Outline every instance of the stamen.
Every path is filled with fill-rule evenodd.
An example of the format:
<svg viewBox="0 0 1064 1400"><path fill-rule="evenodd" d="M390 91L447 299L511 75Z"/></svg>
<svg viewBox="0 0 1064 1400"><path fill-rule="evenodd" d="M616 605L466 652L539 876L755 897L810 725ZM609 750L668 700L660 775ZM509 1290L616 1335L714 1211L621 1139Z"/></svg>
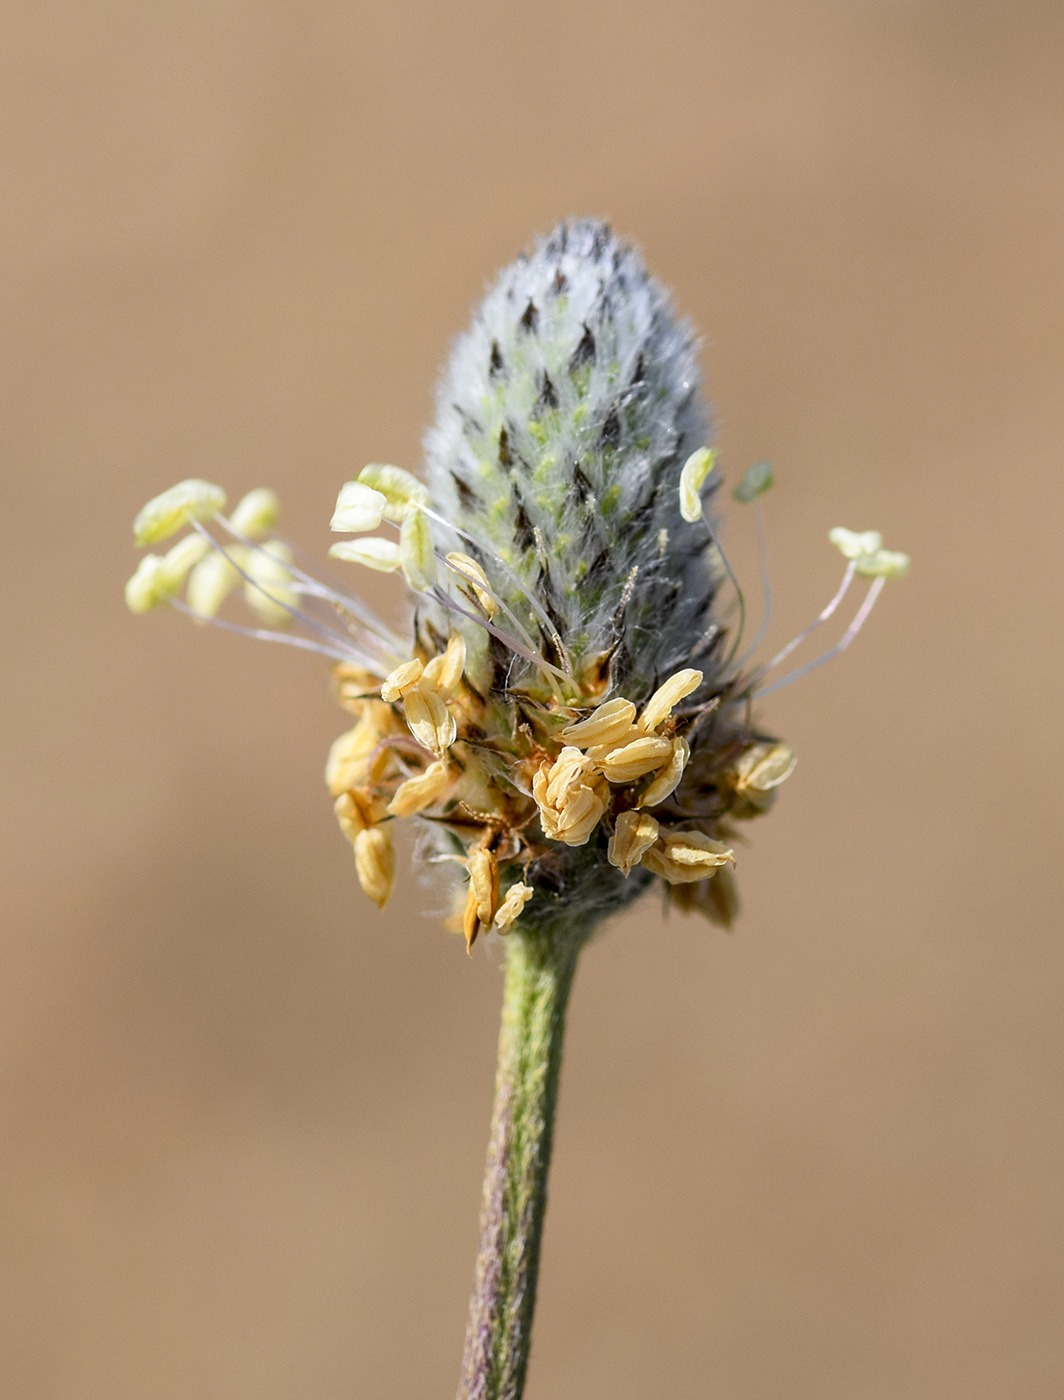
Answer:
<svg viewBox="0 0 1064 1400"><path fill-rule="evenodd" d="M856 561L852 560L848 563L839 589L817 618L777 653L764 668L766 672L776 667L808 637L814 630L831 617L844 598L856 573Z"/></svg>
<svg viewBox="0 0 1064 1400"><path fill-rule="evenodd" d="M335 590L317 580L296 563L289 565L294 576L306 585L309 594L328 602L356 621L373 634L372 641L383 650L386 657L395 657L402 654L404 647L395 635L368 607L360 598ZM217 514L215 521L249 550L262 548L254 540L238 531L230 520ZM230 557L218 542L206 534L213 547L226 558ZM301 553L293 548L293 555L297 557ZM291 547L289 541L281 541ZM202 533L202 527L195 525Z"/></svg>
<svg viewBox="0 0 1064 1400"><path fill-rule="evenodd" d="M268 629L247 627L224 619L200 613L178 598L169 598L169 605L195 621L258 640L282 643L298 649L315 652L337 661L357 664L369 670L376 670L376 664L352 644L342 651L339 647L330 647L290 633L276 632Z"/></svg>
<svg viewBox="0 0 1064 1400"><path fill-rule="evenodd" d="M222 488L200 479L188 479L168 489L148 502L137 515L133 527L135 545L139 547L159 542L170 537L186 525L216 515L225 506L226 494Z"/></svg>
<svg viewBox="0 0 1064 1400"><path fill-rule="evenodd" d="M846 632L835 646L769 686L756 690L753 694L760 699L780 689L803 676L843 652L855 638L869 615L886 581L886 575L880 575L874 579L862 604Z"/></svg>
<svg viewBox="0 0 1064 1400"><path fill-rule="evenodd" d="M446 609L458 613L474 622L499 640L511 651L527 660L540 669L550 682L556 693L557 683L567 681L569 677L537 654L524 646L515 639L478 615L455 601L437 583L430 591L430 595Z"/></svg>
<svg viewBox="0 0 1064 1400"><path fill-rule="evenodd" d="M200 522L193 520L192 525L195 530L206 538L210 545L226 558L248 586L285 613L331 641L338 638L346 643L347 637L335 628L322 622L303 610L285 601L284 597L271 593L249 569L244 567L214 539ZM278 559L265 547L248 538L243 541L249 550L266 555L275 567ZM222 524L227 524L222 517L216 517Z"/></svg>
<svg viewBox="0 0 1064 1400"><path fill-rule="evenodd" d="M545 628L562 661L565 679L572 675L571 661L557 629L541 604L516 574L495 551L474 536L441 515L427 505L423 507L425 514L473 546L483 555L491 559L525 598Z"/></svg>

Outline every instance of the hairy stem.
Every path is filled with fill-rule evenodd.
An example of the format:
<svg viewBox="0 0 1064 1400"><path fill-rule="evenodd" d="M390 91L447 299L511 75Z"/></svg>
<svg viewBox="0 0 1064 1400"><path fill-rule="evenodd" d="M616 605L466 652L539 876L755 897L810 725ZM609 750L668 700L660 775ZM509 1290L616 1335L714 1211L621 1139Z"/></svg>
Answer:
<svg viewBox="0 0 1064 1400"><path fill-rule="evenodd" d="M480 1240L457 1400L519 1400L524 1388L530 1343L564 1033L566 1007L582 939L514 932L508 940L495 1095L480 1215Z"/></svg>

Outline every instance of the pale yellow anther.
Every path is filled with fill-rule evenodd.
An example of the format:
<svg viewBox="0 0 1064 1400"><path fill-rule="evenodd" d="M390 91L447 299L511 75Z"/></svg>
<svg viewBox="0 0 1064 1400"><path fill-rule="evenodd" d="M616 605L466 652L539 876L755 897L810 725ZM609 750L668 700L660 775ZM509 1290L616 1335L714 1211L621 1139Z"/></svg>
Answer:
<svg viewBox="0 0 1064 1400"><path fill-rule="evenodd" d="M436 560L429 521L421 509L412 509L402 521L399 544L400 562L408 583L415 591L424 592L432 586L436 579Z"/></svg>
<svg viewBox="0 0 1064 1400"><path fill-rule="evenodd" d="M655 735L643 735L612 750L597 761L597 766L608 781L615 784L632 782L666 763L672 757L672 743L670 739Z"/></svg>
<svg viewBox="0 0 1064 1400"><path fill-rule="evenodd" d="M610 744L625 737L632 729L637 706L622 697L618 697L600 706L586 719L570 725L562 730L560 737L568 743L582 747Z"/></svg>
<svg viewBox="0 0 1064 1400"><path fill-rule="evenodd" d="M356 533L379 528L388 504L386 495L359 481L345 483L339 492L335 509L329 528L334 531Z"/></svg>
<svg viewBox="0 0 1064 1400"><path fill-rule="evenodd" d="M290 547L277 539L248 550L244 567L248 578L244 586L245 601L267 625L276 626L292 621L292 610L298 608L298 596L291 587L293 575L289 567L293 557Z"/></svg>
<svg viewBox="0 0 1064 1400"><path fill-rule="evenodd" d="M878 531L855 532L842 527L835 527L829 531L829 540L847 560L859 560L875 554L882 547L882 536Z"/></svg>
<svg viewBox="0 0 1064 1400"><path fill-rule="evenodd" d="M443 700L434 690L417 685L404 693L404 706L407 724L415 739L424 747L441 757L454 741L457 733L456 721Z"/></svg>
<svg viewBox="0 0 1064 1400"><path fill-rule="evenodd" d="M644 808L657 806L673 793L680 781L690 754L689 744L681 737L677 736L672 740L672 752L668 762L659 772L640 799L638 806Z"/></svg>
<svg viewBox="0 0 1064 1400"><path fill-rule="evenodd" d="M745 750L735 765L735 786L738 791L766 793L776 788L791 775L798 759L792 747L782 741L773 744L765 743L756 744Z"/></svg>
<svg viewBox="0 0 1064 1400"><path fill-rule="evenodd" d="M734 863L734 853L725 845L696 831L669 832L643 853L642 864L672 884L686 883L709 878L721 867L729 862Z"/></svg>
<svg viewBox="0 0 1064 1400"><path fill-rule="evenodd" d="M390 814L397 817L405 817L413 815L436 803L446 793L453 783L453 775L446 761L438 760L428 766L422 774L409 778L399 786L387 809Z"/></svg>
<svg viewBox="0 0 1064 1400"><path fill-rule="evenodd" d="M689 456L681 472L679 490L681 515L686 522L695 523L703 517L703 509L700 493L705 481L713 469L716 459L716 451L703 446Z"/></svg>
<svg viewBox="0 0 1064 1400"><path fill-rule="evenodd" d="M639 863L645 851L655 843L660 835L657 821L647 813L630 810L622 813L617 818L614 835L610 839L607 852L609 862L622 871L626 879L632 868Z"/></svg>
<svg viewBox="0 0 1064 1400"><path fill-rule="evenodd" d="M216 552L212 552L195 565L189 576L186 597L189 606L200 616L208 618L216 615L234 585L240 581L241 576L236 566L246 568L247 554L243 546L231 544L226 547L226 556Z"/></svg>
<svg viewBox="0 0 1064 1400"><path fill-rule="evenodd" d="M653 732L662 724L679 701L696 690L703 680L703 673L696 669L688 668L675 673L656 690L647 703L638 721L638 728L645 732Z"/></svg>
<svg viewBox="0 0 1064 1400"><path fill-rule="evenodd" d="M388 827L376 826L361 831L357 834L354 844L356 871L363 890L380 908L384 907L392 891L395 877L395 856Z"/></svg>
<svg viewBox="0 0 1064 1400"><path fill-rule="evenodd" d="M904 576L908 571L910 564L910 557L905 553L880 549L870 556L859 559L856 564L856 573L862 576L872 578L895 578Z"/></svg>
<svg viewBox="0 0 1064 1400"><path fill-rule="evenodd" d="M570 845L581 845L586 842L603 814L609 801L609 788L602 778L591 773L588 759L574 746L562 750L554 764L544 762L533 778L533 795L539 809L544 833L549 839L558 840Z"/></svg>
<svg viewBox="0 0 1064 1400"><path fill-rule="evenodd" d="M358 474L358 482L382 494L385 498L384 518L395 523L401 523L411 511L427 505L430 499L428 490L418 479L402 468L386 464L368 464Z"/></svg>
<svg viewBox="0 0 1064 1400"><path fill-rule="evenodd" d="M164 561L159 555L149 554L141 559L134 574L125 585L125 601L130 611L136 614L144 614L166 600L167 594L160 587L160 577Z"/></svg>
<svg viewBox="0 0 1064 1400"><path fill-rule="evenodd" d="M507 934L521 914L524 907L533 896L533 888L519 881L511 886L496 913L493 926L502 934Z"/></svg>
<svg viewBox="0 0 1064 1400"><path fill-rule="evenodd" d="M190 571L211 549L210 543L201 535L194 533L183 538L174 545L163 558L159 579L160 589L163 593L172 595L178 592Z"/></svg>
<svg viewBox="0 0 1064 1400"><path fill-rule="evenodd" d="M450 639L444 652L430 660L424 670L424 683L433 689L445 700L452 696L460 683L465 666L466 654L465 642L460 634L454 633Z"/></svg>
<svg viewBox="0 0 1064 1400"><path fill-rule="evenodd" d="M498 610L499 604L490 590L490 585L482 568L469 556L460 552L451 552L446 555L446 560L452 571L469 583L479 603L489 616L493 616Z"/></svg>
<svg viewBox="0 0 1064 1400"><path fill-rule="evenodd" d="M221 511L226 502L226 494L220 487L200 479L190 479L177 484L148 502L137 515L133 527L135 544L140 546L159 542L169 537L190 522L207 519Z"/></svg>
<svg viewBox="0 0 1064 1400"><path fill-rule="evenodd" d="M398 700L421 679L424 671L423 663L417 658L403 663L386 677L380 688L381 700L390 703Z"/></svg>
<svg viewBox="0 0 1064 1400"><path fill-rule="evenodd" d="M269 488L255 488L246 494L238 503L229 518L229 523L238 534L253 539L270 532L276 527L281 509L276 493Z"/></svg>
<svg viewBox="0 0 1064 1400"><path fill-rule="evenodd" d="M394 541L379 537L369 537L364 539L340 542L331 546L327 552L328 556L346 562L353 562L381 572L394 572L399 569L401 563L399 545Z"/></svg>

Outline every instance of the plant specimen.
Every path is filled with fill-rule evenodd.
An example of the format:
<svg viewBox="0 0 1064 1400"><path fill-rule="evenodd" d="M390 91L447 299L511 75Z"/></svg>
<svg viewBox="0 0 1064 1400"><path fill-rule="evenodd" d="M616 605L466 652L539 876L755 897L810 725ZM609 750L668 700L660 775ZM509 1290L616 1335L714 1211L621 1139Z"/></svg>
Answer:
<svg viewBox="0 0 1064 1400"><path fill-rule="evenodd" d="M417 824L421 855L454 885L454 922L469 949L489 937L506 943L502 1023L476 1271L460 1391L465 1400L515 1400L522 1392L528 1357L567 1000L580 951L605 918L657 885L671 905L728 927L737 912L733 845L735 825L766 812L796 763L791 748L762 727L757 700L848 646L889 578L906 572L907 557L884 549L878 532L831 531L847 563L840 589L811 625L764 665L753 661L762 636L744 647L745 602L717 534L711 506L722 479L698 390L695 340L637 254L597 221L563 223L501 274L452 350L425 445L427 481L391 464L371 464L341 488L331 527L347 537L328 551L339 562L402 575L414 599L409 634L399 635L349 589L306 572L277 530L278 501L268 489L252 490L227 517L225 492L209 482L188 480L148 502L134 524L136 543L153 544L191 528L165 555L147 554L127 586L127 603L137 613L165 603L204 621L319 652L332 660L336 697L356 721L331 747L325 777L364 892L383 908L396 881L395 825ZM836 611L857 577L871 583L842 639L826 652L776 680L773 675L795 648ZM746 471L732 495L758 512L773 469L761 462ZM237 588L256 617L250 628L220 614Z"/></svg>

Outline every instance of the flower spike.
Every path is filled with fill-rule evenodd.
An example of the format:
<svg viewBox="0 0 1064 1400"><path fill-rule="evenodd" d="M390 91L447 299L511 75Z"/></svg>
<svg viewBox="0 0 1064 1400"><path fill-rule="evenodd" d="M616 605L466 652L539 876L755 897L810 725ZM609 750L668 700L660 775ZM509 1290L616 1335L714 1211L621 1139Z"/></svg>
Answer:
<svg viewBox="0 0 1064 1400"><path fill-rule="evenodd" d="M710 425L698 402L695 344L634 252L598 223L566 223L500 276L457 344L440 386L436 422L426 437L427 480L395 464L370 463L339 489L329 528L350 537L328 548L329 558L397 576L415 607L411 636L396 635L356 594L307 574L277 530L280 503L266 486L246 492L226 520L222 487L192 478L155 497L136 517L135 539L149 546L190 528L163 556L147 554L126 587L127 604L137 614L169 605L204 623L321 653L336 662L337 696L357 722L330 750L326 778L340 829L354 847L358 878L370 898L383 907L396 881L392 822L419 822L442 860L461 860L469 873L458 916L469 946L492 930L549 929L559 917L599 919L657 880L673 891L672 904L726 923L737 907L731 876L730 824L765 813L794 767L793 751L757 726L750 704L849 646L886 582L906 572L908 557L885 549L879 532L830 531L847 564L841 588L812 624L765 665L745 674L738 652L746 604L709 508L720 481ZM870 580L867 595L840 641L825 654L766 686L767 675L835 612L860 577ZM761 498L774 482L773 467L762 460L746 470L731 496L753 504L764 558ZM723 621L717 594L725 577L736 590L738 625ZM224 615L243 600L251 625Z"/></svg>

